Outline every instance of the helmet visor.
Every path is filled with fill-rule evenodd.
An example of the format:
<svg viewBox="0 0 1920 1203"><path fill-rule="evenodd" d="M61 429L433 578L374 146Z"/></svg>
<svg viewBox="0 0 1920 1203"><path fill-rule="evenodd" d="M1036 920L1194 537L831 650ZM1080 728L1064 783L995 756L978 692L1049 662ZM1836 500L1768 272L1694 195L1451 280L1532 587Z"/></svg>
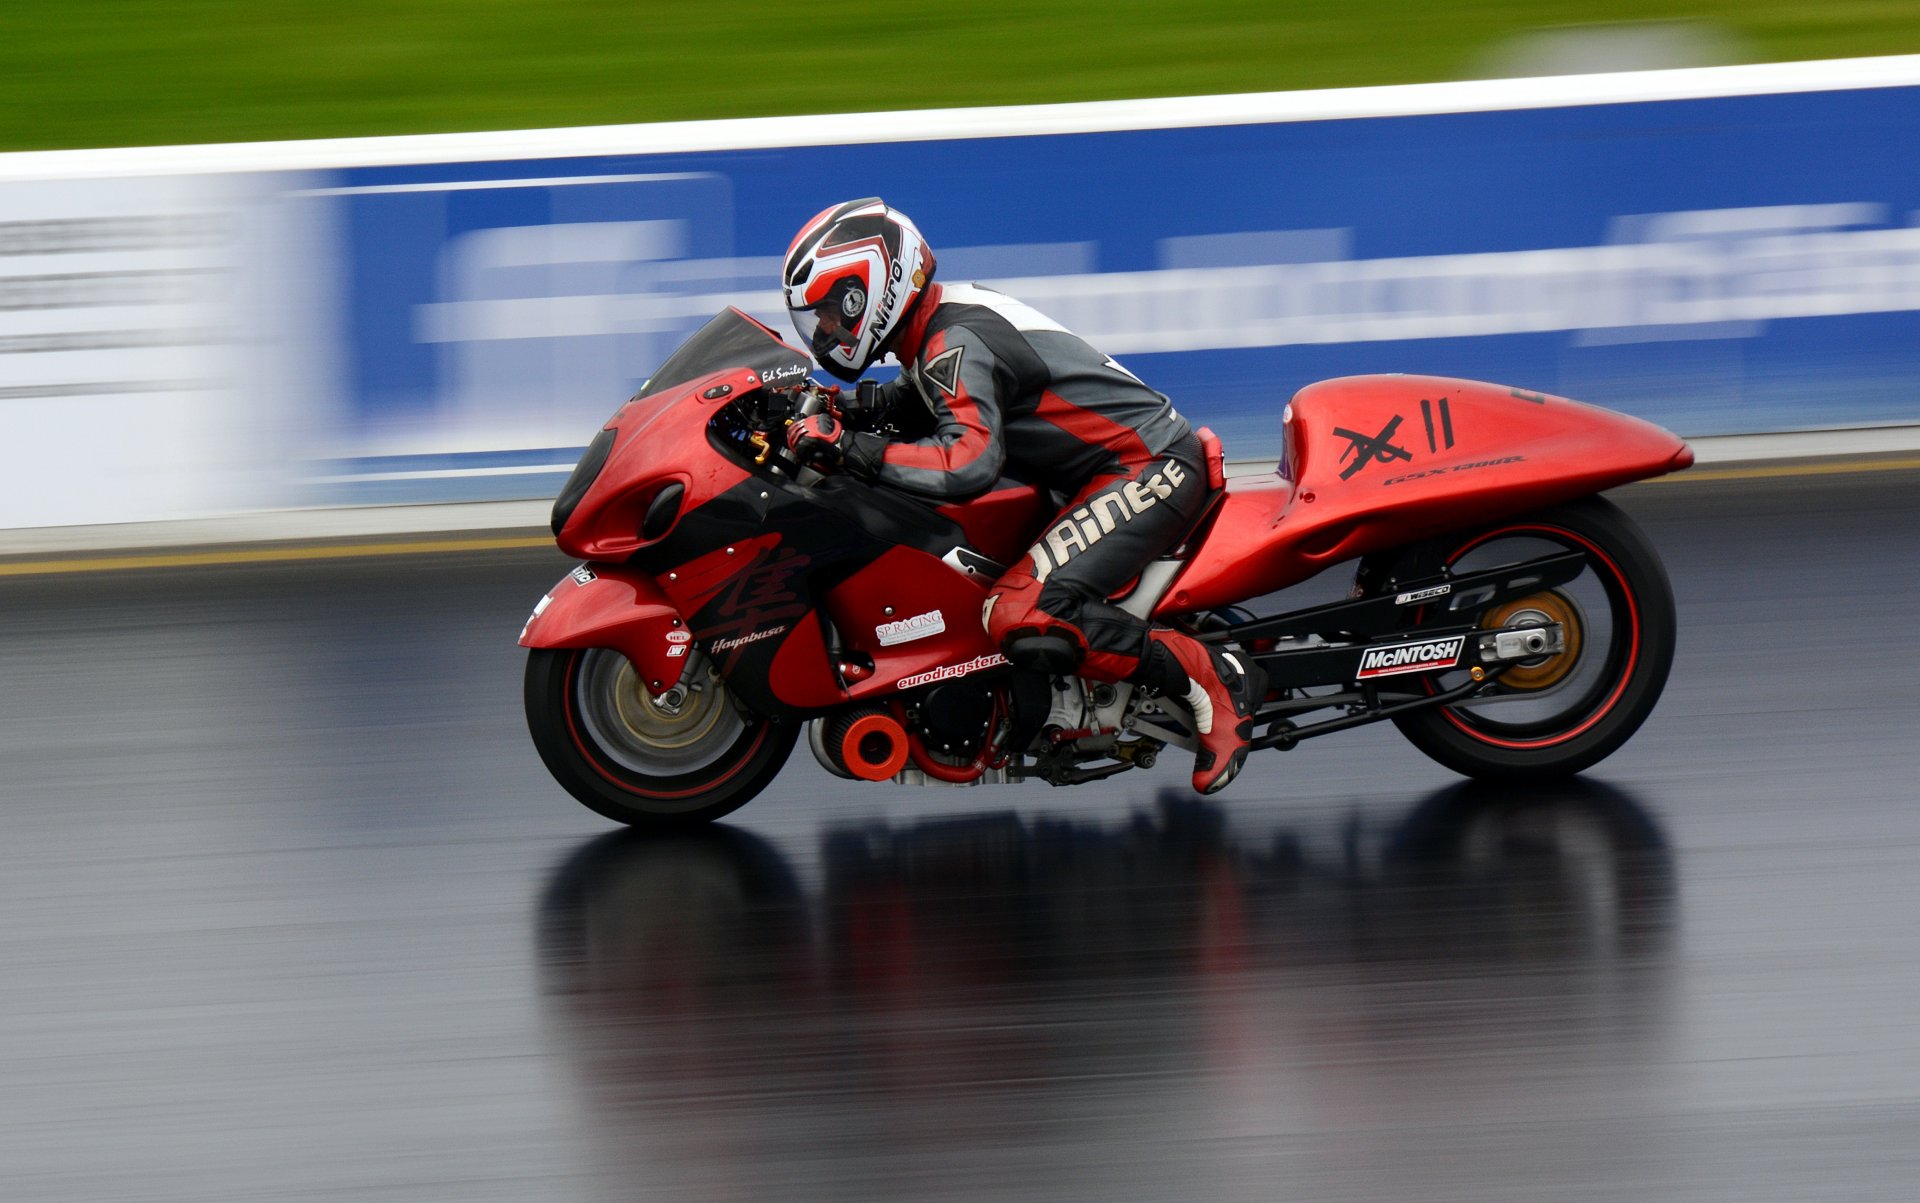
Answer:
<svg viewBox="0 0 1920 1203"><path fill-rule="evenodd" d="M824 305L790 310L790 315L795 329L803 345L816 353L844 343L844 332L837 325L837 313L826 316L823 323Z"/></svg>
<svg viewBox="0 0 1920 1203"><path fill-rule="evenodd" d="M803 345L809 348L818 359L825 363L827 352L837 348L851 349L858 341L860 328L864 324L867 296L858 279L845 277L835 283L818 303L810 306L792 304L794 297L789 293L790 315Z"/></svg>

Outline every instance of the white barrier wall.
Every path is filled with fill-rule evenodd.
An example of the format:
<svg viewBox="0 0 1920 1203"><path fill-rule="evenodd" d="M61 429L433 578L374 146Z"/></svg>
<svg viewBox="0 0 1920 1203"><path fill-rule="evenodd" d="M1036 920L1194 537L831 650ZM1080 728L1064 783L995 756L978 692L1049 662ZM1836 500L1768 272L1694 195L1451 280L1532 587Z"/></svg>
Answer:
<svg viewBox="0 0 1920 1203"><path fill-rule="evenodd" d="M1698 435L1920 422L1920 166L1900 149L1920 144L1920 58L1887 59L1179 100L365 140L0 156L0 528L181 518L283 507L550 496L594 428L684 335L726 303L782 324L772 278L791 231L824 205L876 193L915 216L940 253L941 278L999 285L1089 337L1223 434L1236 457L1271 457L1286 396L1312 379L1366 370L1482 377L1607 404Z"/></svg>
<svg viewBox="0 0 1920 1203"><path fill-rule="evenodd" d="M260 496L246 478L259 471L242 407L244 290L237 262L244 239L245 176L185 176L137 181L56 180L0 182L0 521L7 526L123 521L136 517L174 517L245 506Z"/></svg>

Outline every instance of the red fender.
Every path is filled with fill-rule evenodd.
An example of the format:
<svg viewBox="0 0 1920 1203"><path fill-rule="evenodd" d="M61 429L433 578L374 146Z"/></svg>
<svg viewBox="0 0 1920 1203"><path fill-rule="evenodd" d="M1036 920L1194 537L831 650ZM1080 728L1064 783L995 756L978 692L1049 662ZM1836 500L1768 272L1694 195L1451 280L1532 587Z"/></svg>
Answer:
<svg viewBox="0 0 1920 1203"><path fill-rule="evenodd" d="M693 636L677 610L648 574L619 566L583 565L561 580L536 607L521 634L519 645L530 648L609 648L620 653L635 665L647 687L657 693L671 687L681 677Z"/></svg>
<svg viewBox="0 0 1920 1203"><path fill-rule="evenodd" d="M1694 455L1682 440L1649 422L1559 397L1475 381L1407 375L1326 380L1299 391L1286 410L1282 473L1230 482L1224 504L1200 547L1155 611L1156 618L1231 605L1303 581L1331 564L1440 533L1572 499L1690 466Z"/></svg>

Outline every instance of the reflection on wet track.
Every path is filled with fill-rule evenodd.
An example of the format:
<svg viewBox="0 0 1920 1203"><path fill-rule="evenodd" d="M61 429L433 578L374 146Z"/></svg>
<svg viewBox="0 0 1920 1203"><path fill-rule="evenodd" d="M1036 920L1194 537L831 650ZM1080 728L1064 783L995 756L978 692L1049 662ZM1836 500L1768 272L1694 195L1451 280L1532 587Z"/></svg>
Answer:
<svg viewBox="0 0 1920 1203"><path fill-rule="evenodd" d="M1441 1065L1449 1110L1504 1112L1542 1079L1649 1060L1669 1007L1675 866L1650 815L1618 790L1586 783L1522 795L1458 786L1432 796L1394 826L1342 823L1321 848L1289 829L1236 837L1219 809L1178 796L1112 824L998 814L827 829L810 889L774 845L740 830L661 842L621 832L593 842L561 864L539 908L541 961L552 1025L578 1079L603 1159L671 1193L838 1198L889 1182L901 1197L972 1198L984 1189L1047 1198L1253 1198L1284 1174L1310 1198L1371 1186L1415 1192L1422 1172L1391 1127L1320 1154L1275 1135L1387 1119L1430 1105Z"/></svg>
<svg viewBox="0 0 1920 1203"><path fill-rule="evenodd" d="M1220 799L1192 799L1178 763L1082 789L852 790L801 758L730 826L670 841L613 832L548 781L520 725L517 631L529 605L566 567L554 554L520 552L0 580L0 965L0 1199L1123 1199L1722 1200L1909 1197L1920 1121L1920 756L1914 620L1920 560L1920 473L1633 488L1621 498L1670 560L1683 628L1671 686L1650 725L1579 782L1523 792L1463 785L1379 727L1262 758Z"/></svg>

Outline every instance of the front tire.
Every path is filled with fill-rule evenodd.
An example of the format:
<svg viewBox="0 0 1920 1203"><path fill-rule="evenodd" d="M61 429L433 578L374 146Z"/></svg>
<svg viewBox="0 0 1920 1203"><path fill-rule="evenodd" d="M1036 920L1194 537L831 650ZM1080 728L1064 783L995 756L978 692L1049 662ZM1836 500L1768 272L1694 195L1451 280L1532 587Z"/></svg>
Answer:
<svg viewBox="0 0 1920 1203"><path fill-rule="evenodd" d="M1513 780L1544 780L1575 774L1609 756L1637 731L1656 705L1670 670L1677 627L1671 584L1656 552L1632 519L1604 499L1591 497L1467 532L1437 537L1406 550L1396 560L1381 588L1448 570L1471 571L1565 550L1584 551L1589 564L1581 576L1565 585L1482 612L1477 625L1488 628L1542 622L1559 622L1567 639L1567 651L1537 663L1521 662L1505 671L1491 697L1413 711L1392 720L1409 741L1432 759L1468 777ZM1421 677L1420 687L1431 694L1467 681L1464 671ZM1459 616L1416 613L1411 625L1445 625Z"/></svg>
<svg viewBox="0 0 1920 1203"><path fill-rule="evenodd" d="M557 782L578 800L606 818L641 829L684 829L710 822L738 809L770 783L786 762L799 732L797 726L752 714L736 703L724 682L696 649L680 682L664 702L650 695L625 657L608 649L533 649L525 673L524 701L530 734L542 759Z"/></svg>

